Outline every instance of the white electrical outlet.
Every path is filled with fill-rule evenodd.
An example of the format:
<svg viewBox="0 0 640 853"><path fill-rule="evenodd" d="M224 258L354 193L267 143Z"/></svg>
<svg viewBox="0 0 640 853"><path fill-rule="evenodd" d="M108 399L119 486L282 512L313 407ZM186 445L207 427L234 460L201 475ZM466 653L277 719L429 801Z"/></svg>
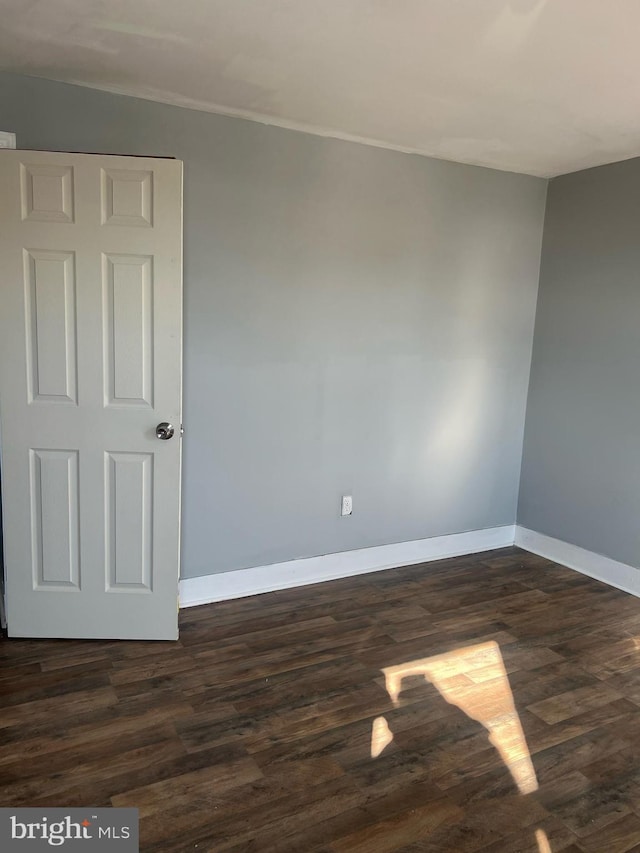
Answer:
<svg viewBox="0 0 640 853"><path fill-rule="evenodd" d="M351 495L342 496L341 505L341 516L348 516L352 514L353 510L353 499Z"/></svg>
<svg viewBox="0 0 640 853"><path fill-rule="evenodd" d="M16 149L16 133L0 131L0 148L9 149Z"/></svg>

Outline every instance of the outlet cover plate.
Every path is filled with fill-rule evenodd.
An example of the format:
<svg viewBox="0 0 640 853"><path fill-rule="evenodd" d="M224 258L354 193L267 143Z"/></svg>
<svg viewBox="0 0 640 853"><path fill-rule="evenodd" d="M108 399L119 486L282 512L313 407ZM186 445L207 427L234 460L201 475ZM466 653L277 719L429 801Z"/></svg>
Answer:
<svg viewBox="0 0 640 853"><path fill-rule="evenodd" d="M353 499L351 495L342 496L341 503L341 516L347 516L352 515L353 509Z"/></svg>
<svg viewBox="0 0 640 853"><path fill-rule="evenodd" d="M16 133L10 132L0 131L0 148L11 149L16 149Z"/></svg>

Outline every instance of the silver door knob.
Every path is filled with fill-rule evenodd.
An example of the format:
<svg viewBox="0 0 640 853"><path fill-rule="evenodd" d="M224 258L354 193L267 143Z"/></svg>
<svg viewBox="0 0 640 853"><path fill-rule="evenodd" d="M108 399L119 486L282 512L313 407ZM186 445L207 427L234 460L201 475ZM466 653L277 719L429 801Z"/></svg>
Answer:
<svg viewBox="0 0 640 853"><path fill-rule="evenodd" d="M175 431L173 425L167 422L162 422L157 425L156 430L156 437L161 440L168 440L172 438Z"/></svg>

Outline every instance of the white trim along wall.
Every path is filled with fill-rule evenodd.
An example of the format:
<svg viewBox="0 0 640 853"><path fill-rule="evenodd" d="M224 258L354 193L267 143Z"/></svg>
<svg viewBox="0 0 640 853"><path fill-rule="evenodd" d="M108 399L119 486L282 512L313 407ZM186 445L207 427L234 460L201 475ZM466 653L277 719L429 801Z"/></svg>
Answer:
<svg viewBox="0 0 640 853"><path fill-rule="evenodd" d="M515 545L525 550L539 555L612 586L636 596L640 596L640 570L631 566L552 537L519 526L515 527Z"/></svg>
<svg viewBox="0 0 640 853"><path fill-rule="evenodd" d="M305 585L377 571L475 553L513 545L515 530L514 525L492 528L337 553L187 579L180 580L180 607L187 607Z"/></svg>
<svg viewBox="0 0 640 853"><path fill-rule="evenodd" d="M640 597L640 570L557 539L514 525L498 527L313 557L200 577L180 580L180 607L188 607L306 585L409 565L418 564L515 545L615 587Z"/></svg>

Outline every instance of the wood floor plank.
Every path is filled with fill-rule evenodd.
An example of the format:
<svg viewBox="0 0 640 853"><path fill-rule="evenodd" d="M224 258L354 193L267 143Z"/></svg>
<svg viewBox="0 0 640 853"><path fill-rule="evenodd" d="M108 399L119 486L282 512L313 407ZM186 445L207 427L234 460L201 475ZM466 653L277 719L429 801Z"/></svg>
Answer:
<svg viewBox="0 0 640 853"><path fill-rule="evenodd" d="M371 853L374 849L378 853L392 853L402 844L413 841L428 838L444 823L450 823L463 815L462 810L446 798L442 798L421 807L409 809L390 818L376 823L332 843L331 849L339 853Z"/></svg>
<svg viewBox="0 0 640 853"><path fill-rule="evenodd" d="M595 684L565 692L528 706L528 710L550 724L568 719L573 716L623 698L622 694L607 684Z"/></svg>
<svg viewBox="0 0 640 853"><path fill-rule="evenodd" d="M605 851L609 853L626 853L637 846L640 839L640 818L635 815L628 815L611 824L605 829L581 839L580 844L581 848L589 853L601 853Z"/></svg>
<svg viewBox="0 0 640 853"><path fill-rule="evenodd" d="M638 599L514 547L188 609L180 614L181 637L177 643L15 640L0 641L0 804L13 806L135 806L141 810L141 850L147 853L418 853L624 853L640 849L640 606Z"/></svg>

